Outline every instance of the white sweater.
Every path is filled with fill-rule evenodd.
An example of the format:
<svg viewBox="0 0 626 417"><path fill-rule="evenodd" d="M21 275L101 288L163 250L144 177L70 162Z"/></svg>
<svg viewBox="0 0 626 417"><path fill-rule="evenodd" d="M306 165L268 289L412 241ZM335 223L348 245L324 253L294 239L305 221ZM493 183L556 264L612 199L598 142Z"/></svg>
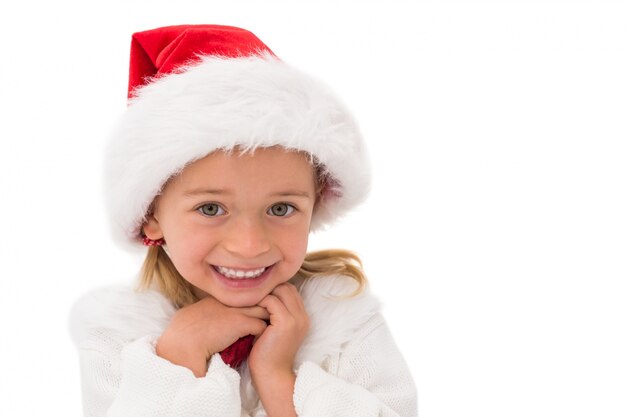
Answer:
<svg viewBox="0 0 626 417"><path fill-rule="evenodd" d="M97 289L78 300L72 309L71 318L72 335L80 353L84 415L88 417L185 417L190 416L225 417L259 417L267 416L254 389L245 362L237 371L224 364L219 354L211 356L206 376L197 379L189 369L173 364L155 354L155 343L176 310L171 303L155 290L138 293L127 287ZM357 297L338 299L332 296L349 294L354 288L354 281L347 277L337 276L330 278L316 278L297 284L311 322L311 328L296 357L295 364L296 380L293 398L297 414L302 417L357 416L417 416L416 389L410 373L379 311L379 303L368 291Z"/></svg>

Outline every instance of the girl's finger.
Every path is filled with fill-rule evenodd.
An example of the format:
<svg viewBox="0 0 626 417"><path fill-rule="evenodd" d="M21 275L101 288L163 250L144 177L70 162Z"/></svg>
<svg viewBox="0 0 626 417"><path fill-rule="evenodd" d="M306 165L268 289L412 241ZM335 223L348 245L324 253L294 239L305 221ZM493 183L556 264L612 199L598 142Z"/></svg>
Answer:
<svg viewBox="0 0 626 417"><path fill-rule="evenodd" d="M245 315L251 317L265 320L269 319L270 315L266 308L265 308L261 306L256 306L252 307L239 308L237 309Z"/></svg>
<svg viewBox="0 0 626 417"><path fill-rule="evenodd" d="M241 337L249 335L260 336L265 330L268 324L264 320L255 318L249 317L243 320L240 328L242 333Z"/></svg>
<svg viewBox="0 0 626 417"><path fill-rule="evenodd" d="M272 295L275 295L283 304L289 312L293 315L298 315L304 312L304 305L300 295L296 288L291 284L283 284L278 286L273 290Z"/></svg>
<svg viewBox="0 0 626 417"><path fill-rule="evenodd" d="M270 322L276 316L280 317L289 314L289 312L285 306L279 298L275 295L269 293L259 304L259 306L266 308L270 315Z"/></svg>

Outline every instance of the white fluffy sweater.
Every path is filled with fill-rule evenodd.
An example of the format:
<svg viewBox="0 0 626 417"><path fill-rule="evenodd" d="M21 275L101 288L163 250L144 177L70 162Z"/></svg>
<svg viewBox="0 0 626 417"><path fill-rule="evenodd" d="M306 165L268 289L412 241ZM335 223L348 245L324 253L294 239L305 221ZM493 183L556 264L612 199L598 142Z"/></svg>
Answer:
<svg viewBox="0 0 626 417"><path fill-rule="evenodd" d="M72 335L80 353L84 413L86 417L158 417L165 416L258 417L267 416L254 389L245 362L237 371L224 364L218 353L210 358L207 375L197 379L189 369L173 364L155 354L155 343L176 310L158 291L136 292L130 288L116 287L93 291L76 302L71 313ZM348 294L354 289L354 281L345 277L337 277L309 279L298 286L311 322L311 328L297 355L295 363L296 381L293 398L298 416L306 417L347 416L417 416L416 389L410 373L379 311L379 303L369 292L350 298L333 297Z"/></svg>

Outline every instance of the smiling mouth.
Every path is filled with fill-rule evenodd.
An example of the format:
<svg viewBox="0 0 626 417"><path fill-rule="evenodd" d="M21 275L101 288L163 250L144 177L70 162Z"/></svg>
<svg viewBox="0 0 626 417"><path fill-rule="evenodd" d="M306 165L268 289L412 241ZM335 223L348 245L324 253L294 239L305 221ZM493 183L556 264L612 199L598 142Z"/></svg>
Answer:
<svg viewBox="0 0 626 417"><path fill-rule="evenodd" d="M249 279L253 279L258 277L262 275L269 267L262 267L255 269L248 269L244 270L231 268L220 266L212 265L215 270L222 275L230 279L238 279L242 280Z"/></svg>

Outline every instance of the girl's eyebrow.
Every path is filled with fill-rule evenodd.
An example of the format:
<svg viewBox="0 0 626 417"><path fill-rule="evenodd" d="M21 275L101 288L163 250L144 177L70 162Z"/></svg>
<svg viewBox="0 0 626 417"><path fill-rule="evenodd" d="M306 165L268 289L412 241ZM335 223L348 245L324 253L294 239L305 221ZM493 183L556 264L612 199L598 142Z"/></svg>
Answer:
<svg viewBox="0 0 626 417"><path fill-rule="evenodd" d="M211 194L218 195L231 195L234 193L230 190L222 189L193 189L185 192L183 194L184 197L193 197L199 195ZM311 196L308 192L304 191L296 190L286 190L270 194L271 197L277 196L282 197L292 197L311 198Z"/></svg>
<svg viewBox="0 0 626 417"><path fill-rule="evenodd" d="M227 195L232 194L232 192L228 190L222 189L193 189L187 191L183 193L183 196L188 197L192 197L197 195L210 194L223 195Z"/></svg>
<svg viewBox="0 0 626 417"><path fill-rule="evenodd" d="M310 198L310 194L309 193L305 191L291 190L286 190L288 191L283 191L274 193L269 196L291 197L297 197Z"/></svg>

